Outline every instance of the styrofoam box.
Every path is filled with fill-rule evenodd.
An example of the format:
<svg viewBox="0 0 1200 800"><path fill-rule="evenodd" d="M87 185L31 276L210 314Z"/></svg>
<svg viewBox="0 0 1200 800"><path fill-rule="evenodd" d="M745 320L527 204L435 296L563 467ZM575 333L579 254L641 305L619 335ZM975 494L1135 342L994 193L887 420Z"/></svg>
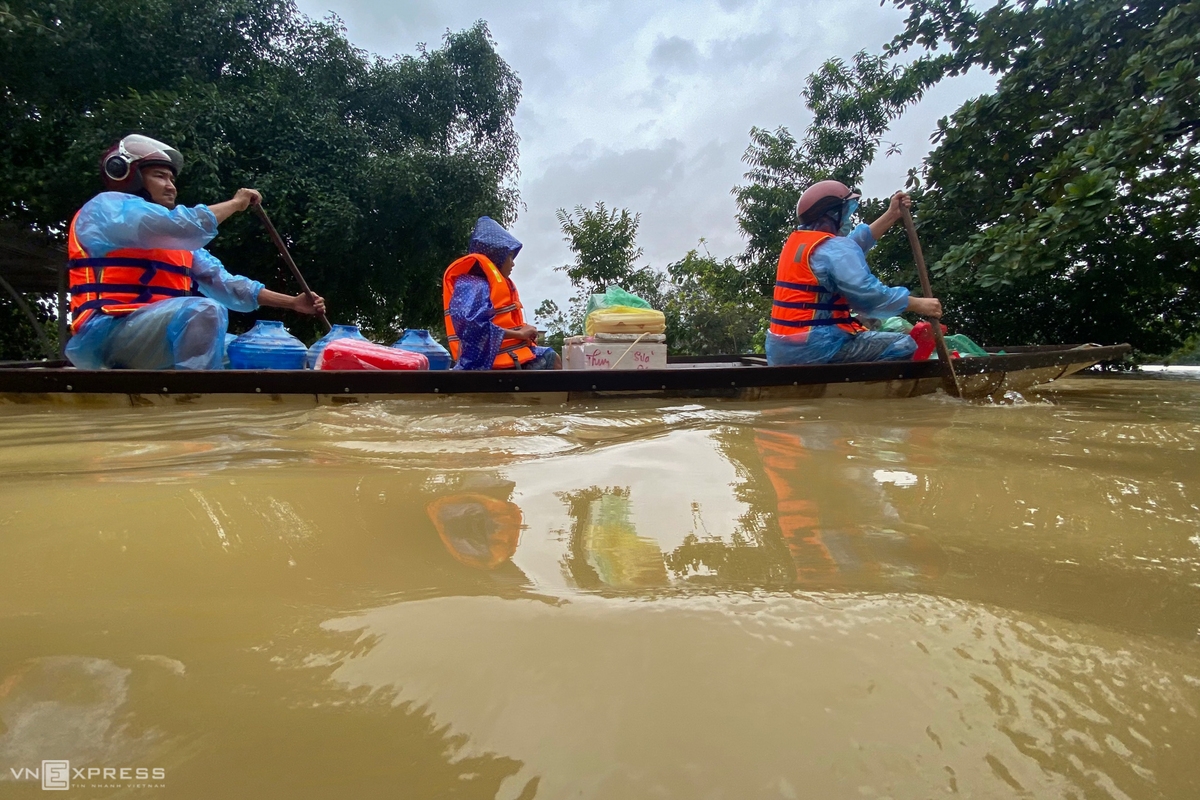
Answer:
<svg viewBox="0 0 1200 800"><path fill-rule="evenodd" d="M564 365L566 369L577 370L627 370L666 369L667 344L663 343L639 343L631 345L622 343L604 342L569 342L564 345L565 354Z"/></svg>

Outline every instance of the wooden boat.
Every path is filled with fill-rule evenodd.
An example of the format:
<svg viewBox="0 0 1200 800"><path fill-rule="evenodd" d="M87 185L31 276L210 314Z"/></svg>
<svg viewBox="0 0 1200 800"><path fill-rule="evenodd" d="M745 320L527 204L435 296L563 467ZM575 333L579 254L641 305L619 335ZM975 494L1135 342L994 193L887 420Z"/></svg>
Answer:
<svg viewBox="0 0 1200 800"><path fill-rule="evenodd" d="M117 370L87 371L35 362L0 367L0 404L58 403L129 406L250 402L346 403L376 399L467 398L506 403L568 402L613 397L679 398L717 397L750 400L833 397L899 398L934 393L942 386L942 367L937 361L860 363L802 366L768 366L761 356L671 357L667 369L616 371L239 371L151 371ZM1130 345L1010 347L1006 352L954 361L965 398L980 398L1029 389L1100 363L1119 359L1130 351Z"/></svg>

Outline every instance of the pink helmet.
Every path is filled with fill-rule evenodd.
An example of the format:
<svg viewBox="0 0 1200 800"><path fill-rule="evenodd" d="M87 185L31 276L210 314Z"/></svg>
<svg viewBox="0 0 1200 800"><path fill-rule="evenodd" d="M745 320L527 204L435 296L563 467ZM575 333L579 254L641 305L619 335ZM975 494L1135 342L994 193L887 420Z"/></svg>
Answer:
<svg viewBox="0 0 1200 800"><path fill-rule="evenodd" d="M801 196L796 207L796 213L801 222L805 224L811 224L815 222L828 212L841 206L845 201L860 198L861 194L852 190L841 182L833 180L825 180L814 184L806 189Z"/></svg>
<svg viewBox="0 0 1200 800"><path fill-rule="evenodd" d="M137 194L143 189L140 170L149 166L163 166L169 169L177 176L183 168L183 157L176 149L159 141L140 134L133 134L123 138L104 153L100 162L102 177L107 189Z"/></svg>

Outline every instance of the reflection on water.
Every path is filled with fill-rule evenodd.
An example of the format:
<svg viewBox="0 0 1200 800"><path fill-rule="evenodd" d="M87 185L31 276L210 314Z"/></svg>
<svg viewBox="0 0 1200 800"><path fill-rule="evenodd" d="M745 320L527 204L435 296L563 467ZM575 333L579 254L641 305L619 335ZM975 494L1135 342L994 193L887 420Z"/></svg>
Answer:
<svg viewBox="0 0 1200 800"><path fill-rule="evenodd" d="M0 686L0 712L4 733L0 738L0 759L11 764L38 764L48 753L71 752L79 759L109 763L139 761L152 751L157 735L153 729L133 733L120 717L128 699L131 670L102 659L74 656L49 656L29 660L17 670L7 675ZM183 668L165 658L167 669Z"/></svg>
<svg viewBox="0 0 1200 800"><path fill-rule="evenodd" d="M463 564L485 570L491 570L509 562L516 550L523 522L521 509L508 499L515 485L511 482L468 472L466 481L459 481L455 491L449 494L442 493L426 506L426 510L448 552ZM440 482L439 490L445 491L446 482ZM484 490L490 490L494 496L483 494Z"/></svg>
<svg viewBox="0 0 1200 800"><path fill-rule="evenodd" d="M561 494L562 500L569 506L573 520L570 554L566 560L575 586L585 589L611 588L624 590L666 585L667 579L662 553L655 540L638 536L630 517L630 490L618 488L604 489L593 487L585 490Z"/></svg>
<svg viewBox="0 0 1200 800"><path fill-rule="evenodd" d="M40 796L40 784L15 779L11 770L65 757L75 765L164 767L163 787L77 786L89 796L254 797L1009 797L1200 797L1200 558L1200 382L1078 380L1004 406L966 405L939 396L887 402L818 401L797 405L611 403L547 408L389 402L311 409L0 411L0 794Z"/></svg>
<svg viewBox="0 0 1200 800"><path fill-rule="evenodd" d="M886 431L881 444L888 448L876 450L870 456L890 465L888 469L872 469L855 459L856 447L876 435L861 428L819 421L808 423L787 422L771 428L753 428L754 452L740 454L735 436L723 436L727 457L738 460L748 476L746 492L758 492L753 505L767 513L751 521L727 543L715 537L690 536L668 558L676 577L715 576L725 583L781 584L804 589L903 588L940 575L945 556L919 525L906 523L888 499L885 485L912 486L917 482L914 474L894 468L904 457L891 446L905 444L907 430ZM766 412L763 421L771 421L772 413Z"/></svg>

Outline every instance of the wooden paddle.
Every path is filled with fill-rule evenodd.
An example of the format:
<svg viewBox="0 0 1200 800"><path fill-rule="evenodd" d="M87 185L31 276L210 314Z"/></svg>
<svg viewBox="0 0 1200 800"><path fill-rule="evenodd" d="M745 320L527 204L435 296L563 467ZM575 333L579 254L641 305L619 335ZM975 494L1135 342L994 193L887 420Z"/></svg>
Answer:
<svg viewBox="0 0 1200 800"><path fill-rule="evenodd" d="M929 320L932 326L939 359L944 365L943 385L947 393L955 398L962 396L950 353L944 339L939 319L933 318ZM924 296L933 297L930 281L922 250L910 211L905 207L902 217L917 268Z"/></svg>
<svg viewBox="0 0 1200 800"><path fill-rule="evenodd" d="M250 206L263 224L277 248L304 292L315 305L315 297L290 254L285 243L273 225L260 203L254 203ZM318 315L328 331L332 329L331 324L323 312Z"/></svg>

